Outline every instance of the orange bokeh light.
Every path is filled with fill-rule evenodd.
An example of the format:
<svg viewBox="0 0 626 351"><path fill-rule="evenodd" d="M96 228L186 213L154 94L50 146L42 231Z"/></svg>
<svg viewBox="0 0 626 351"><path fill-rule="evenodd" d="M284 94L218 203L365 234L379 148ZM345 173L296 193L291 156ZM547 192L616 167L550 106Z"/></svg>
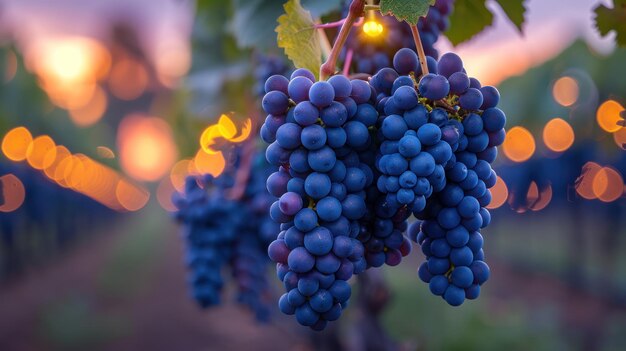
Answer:
<svg viewBox="0 0 626 351"><path fill-rule="evenodd" d="M597 122L600 127L604 130L611 133L616 132L623 127L617 124L621 120L620 113L625 109L619 103L613 100L607 100L598 108L596 116Z"/></svg>
<svg viewBox="0 0 626 351"><path fill-rule="evenodd" d="M577 81L571 77L566 76L559 79L554 83L553 90L553 95L556 102L563 106L567 107L575 104L578 99L579 95L579 87Z"/></svg>
<svg viewBox="0 0 626 351"><path fill-rule="evenodd" d="M11 130L7 133L3 139L1 147L4 154L7 158L13 161L22 161L26 159L29 146L33 141L31 133L24 127L18 127Z"/></svg>
<svg viewBox="0 0 626 351"><path fill-rule="evenodd" d="M597 197L594 193L593 188L594 179L602 167L598 164L594 162L587 162L582 168L582 172L580 177L577 182L576 187L576 191L579 195L585 199L589 200L594 199Z"/></svg>
<svg viewBox="0 0 626 351"><path fill-rule="evenodd" d="M96 87L96 89L93 93L89 101L82 107L70 110L69 113L70 117L75 124L81 127L85 127L93 125L101 119L105 112L107 107L107 96L101 87Z"/></svg>
<svg viewBox="0 0 626 351"><path fill-rule="evenodd" d="M528 208L534 211L540 211L549 205L552 199L553 193L551 185L548 184L545 188L540 191L537 184L533 181L530 186L527 195L527 200Z"/></svg>
<svg viewBox="0 0 626 351"><path fill-rule="evenodd" d="M214 154L208 154L199 149L193 160L193 167L191 173L196 174L210 174L216 177L222 173L226 166L226 162L222 153L221 152Z"/></svg>
<svg viewBox="0 0 626 351"><path fill-rule="evenodd" d="M27 150L27 160L30 166L33 168L40 170L45 169L47 160L45 158L48 153L52 153L56 154L56 145L54 141L48 135L44 135L35 138L29 146Z"/></svg>
<svg viewBox="0 0 626 351"><path fill-rule="evenodd" d="M502 147L505 155L511 160L515 162L523 162L527 160L532 156L536 149L534 137L532 135L526 128L520 126L516 126L507 131L506 137Z"/></svg>
<svg viewBox="0 0 626 351"><path fill-rule="evenodd" d="M122 100L132 100L141 96L147 88L149 80L149 75L144 65L136 60L124 58L115 63L110 73L108 84L113 95Z"/></svg>
<svg viewBox="0 0 626 351"><path fill-rule="evenodd" d="M121 123L118 132L118 137L119 153L122 167L129 175L138 180L151 181L156 181L166 174L176 160L177 150L169 125L163 120L159 118L132 115L125 118Z"/></svg>
<svg viewBox="0 0 626 351"><path fill-rule="evenodd" d="M567 150L573 145L575 138L574 131L568 122L560 118L554 118L547 123L543 130L543 140L545 145L551 150L557 152L562 152Z"/></svg>
<svg viewBox="0 0 626 351"><path fill-rule="evenodd" d="M0 177L0 186L3 191L3 199L2 204L0 207L0 212L12 212L18 209L23 203L25 199L25 189L23 184L14 174L8 174Z"/></svg>
<svg viewBox="0 0 626 351"><path fill-rule="evenodd" d="M602 167L595 175L592 184L592 190L595 197L604 202L613 202L622 196L624 187L623 178L621 174L614 169L607 167Z"/></svg>
<svg viewBox="0 0 626 351"><path fill-rule="evenodd" d="M250 118L245 120L241 128L241 131L238 136L237 127L231 118L224 114L222 114L217 123L209 126L204 130L200 138L200 144L202 149L207 153L217 153L220 151L215 149L216 140L221 138L233 143L239 143L245 141L250 136L252 129L252 123Z"/></svg>
<svg viewBox="0 0 626 351"><path fill-rule="evenodd" d="M117 184L115 192L117 199L121 206L128 211L132 212L137 211L143 208L147 203L150 197L150 193L146 190L136 186L125 180L120 180Z"/></svg>
<svg viewBox="0 0 626 351"><path fill-rule="evenodd" d="M177 162L172 168L170 172L170 181L174 188L179 192L183 192L185 187L185 180L190 173L190 169L195 169L195 166L193 165L193 161L188 159L184 159Z"/></svg>
<svg viewBox="0 0 626 351"><path fill-rule="evenodd" d="M508 188L506 184L502 178L498 176L495 185L490 190L492 195L492 199L489 205L486 206L486 208L491 209L496 209L500 207L507 201L508 195Z"/></svg>

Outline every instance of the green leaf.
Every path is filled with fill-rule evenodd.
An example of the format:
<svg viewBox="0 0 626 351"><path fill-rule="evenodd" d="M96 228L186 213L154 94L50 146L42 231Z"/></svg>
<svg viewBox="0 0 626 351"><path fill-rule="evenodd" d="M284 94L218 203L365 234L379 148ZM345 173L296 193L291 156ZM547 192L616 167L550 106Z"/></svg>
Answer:
<svg viewBox="0 0 626 351"><path fill-rule="evenodd" d="M321 65L321 50L320 41L311 16L310 12L302 7L299 0L290 0L284 5L285 13L278 18L279 25L276 28L278 42L278 46L284 49L287 56L294 64L295 67L308 69L317 76Z"/></svg>
<svg viewBox="0 0 626 351"><path fill-rule="evenodd" d="M619 46L626 46L626 0L614 0L614 8L609 8L603 5L597 6L594 10L596 16L595 20L597 28L602 36L606 36L609 32L614 31L616 32L616 41Z"/></svg>
<svg viewBox="0 0 626 351"><path fill-rule="evenodd" d="M420 17L425 17L427 14L430 6L435 4L435 0L381 0L380 3L381 13L386 14L384 15L390 14L396 17L400 21L405 21L410 24L417 24Z"/></svg>
<svg viewBox="0 0 626 351"><path fill-rule="evenodd" d="M468 0L456 0L454 6L454 10L450 18L451 25L449 29L446 33L446 36L451 42L455 46L470 39L492 24L493 20L493 15L485 6L484 1Z"/></svg>
<svg viewBox="0 0 626 351"><path fill-rule="evenodd" d="M284 0L233 0L234 9L231 29L236 39L239 46L243 48L250 47L261 49L268 49L276 46L276 38L273 30L276 26L276 21L283 11L282 6Z"/></svg>
<svg viewBox="0 0 626 351"><path fill-rule="evenodd" d="M517 28L522 33L522 25L524 21L524 16L526 11L525 4L525 0L497 0L498 3L508 17L511 21Z"/></svg>

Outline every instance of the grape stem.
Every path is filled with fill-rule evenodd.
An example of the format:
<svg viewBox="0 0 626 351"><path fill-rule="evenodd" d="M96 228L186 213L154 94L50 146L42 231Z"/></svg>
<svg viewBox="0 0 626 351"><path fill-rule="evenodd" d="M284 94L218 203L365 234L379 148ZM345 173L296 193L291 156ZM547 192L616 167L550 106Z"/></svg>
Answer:
<svg viewBox="0 0 626 351"><path fill-rule="evenodd" d="M349 8L349 12L343 24L332 48L330 55L320 68L320 81L326 81L329 77L335 73L337 60L350 32L351 28L358 18L362 16L364 12L365 0L352 0Z"/></svg>
<svg viewBox="0 0 626 351"><path fill-rule="evenodd" d="M343 20L335 21L336 22L323 23L315 24L314 28L319 29L330 29L342 26L344 24L345 20L346 19L341 19ZM354 28L355 27L363 25L364 21L364 17L360 17L358 20L353 23Z"/></svg>
<svg viewBox="0 0 626 351"><path fill-rule="evenodd" d="M376 5L366 4L364 7L364 11L380 11L380 5Z"/></svg>
<svg viewBox="0 0 626 351"><path fill-rule="evenodd" d="M350 67L353 57L354 52L353 49L348 49L350 50L347 50L342 74L345 76L348 76L350 68Z"/></svg>
<svg viewBox="0 0 626 351"><path fill-rule="evenodd" d="M429 74L426 55L423 48L421 38L416 24L411 24L410 27L412 32L416 47L419 60L423 75Z"/></svg>

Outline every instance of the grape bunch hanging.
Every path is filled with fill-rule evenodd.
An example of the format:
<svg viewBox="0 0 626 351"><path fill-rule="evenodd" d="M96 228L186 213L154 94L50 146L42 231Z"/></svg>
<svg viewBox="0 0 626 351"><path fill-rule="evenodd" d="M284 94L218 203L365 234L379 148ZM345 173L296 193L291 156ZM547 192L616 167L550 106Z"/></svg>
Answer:
<svg viewBox="0 0 626 351"><path fill-rule="evenodd" d="M227 266L237 287L237 301L251 309L259 321L265 321L269 318L270 310L266 300L269 290L266 274L267 258L266 249L278 229L278 225L271 220L267 213L271 204L274 200L265 189L265 181L267 177L268 165L261 153L253 156L249 180L241 197L233 198L229 193L236 185L236 171L240 166L243 150L239 148L234 151L239 157L230 167L228 171L215 178L210 175L200 176L189 176L186 180L184 192L175 195L173 200L178 210L175 215L176 220L181 223L187 251L186 262L189 271L188 280L192 296L201 307L205 308L219 304L222 290L225 280L221 270Z"/></svg>
<svg viewBox="0 0 626 351"><path fill-rule="evenodd" d="M270 215L281 227L268 249L269 256L277 265L277 272L285 290L278 303L281 312L294 316L300 324L319 330L340 317L351 295L350 277L373 267L397 265L412 250L409 238L419 244L427 260L418 269L419 278L429 284L430 291L454 307L479 296L481 286L489 277L489 267L484 261L483 240L480 230L490 223L490 213L484 208L491 200L489 189L495 185L497 177L491 166L497 155L497 148L504 140L505 115L497 106L500 96L494 87L481 85L479 81L469 76L460 57L448 52L438 61L433 57L422 57L422 62L413 50L404 47L393 56L393 66L383 68L366 81L335 74L326 81L317 81L310 71L298 69L289 78L275 74L267 80L262 105L268 116L261 130L262 139L269 144L266 153L267 161L277 169L267 180L268 191L279 199L270 207ZM408 228L407 221L412 213L418 220Z"/></svg>

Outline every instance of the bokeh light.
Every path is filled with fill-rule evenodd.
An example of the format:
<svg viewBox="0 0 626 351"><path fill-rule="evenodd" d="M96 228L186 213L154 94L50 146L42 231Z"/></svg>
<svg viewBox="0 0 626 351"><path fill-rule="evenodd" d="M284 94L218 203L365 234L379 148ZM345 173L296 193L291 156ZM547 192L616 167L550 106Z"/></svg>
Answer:
<svg viewBox="0 0 626 351"><path fill-rule="evenodd" d="M96 87L89 101L85 105L75 109L71 109L69 112L70 117L77 126L84 127L91 126L100 120L103 116L107 108L107 96L101 87Z"/></svg>
<svg viewBox="0 0 626 351"><path fill-rule="evenodd" d="M578 99L579 95L579 86L577 82L573 77L565 76L560 78L554 83L553 88L553 96L556 102L563 106L567 107L575 104Z"/></svg>
<svg viewBox="0 0 626 351"><path fill-rule="evenodd" d="M604 202L613 202L622 196L624 187L623 178L619 172L612 168L608 167L602 167L594 176L592 184L592 190L595 197Z"/></svg>
<svg viewBox="0 0 626 351"><path fill-rule="evenodd" d="M120 125L118 132L118 142L121 165L125 172L135 179L147 181L155 181L159 179L167 173L176 160L177 148L174 142L172 132L168 124L163 119L152 117L145 117L137 115L131 115L124 118Z"/></svg>
<svg viewBox="0 0 626 351"><path fill-rule="evenodd" d="M529 159L535 151L536 147L534 138L530 132L525 128L520 126L516 126L507 131L505 140L502 146L503 151L507 158L515 162L523 162Z"/></svg>
<svg viewBox="0 0 626 351"><path fill-rule="evenodd" d="M625 109L619 103L613 100L608 100L601 104L597 111L596 117L598 125L604 130L608 132L616 132L623 127L617 124L621 120L620 113Z"/></svg>
<svg viewBox="0 0 626 351"><path fill-rule="evenodd" d="M613 133L613 138L617 146L623 149L626 149L624 146L626 143L626 128L623 127Z"/></svg>
<svg viewBox="0 0 626 351"><path fill-rule="evenodd" d="M27 161L31 167L36 169L41 170L45 168L45 157L48 152L56 153L56 145L52 138L46 135L42 135L35 138L29 146L27 150Z"/></svg>
<svg viewBox="0 0 626 351"><path fill-rule="evenodd" d="M238 134L237 127L234 122L229 116L222 114L217 123L211 125L206 128L201 135L200 140L200 145L205 152L210 154L220 152L214 147L220 138L232 143L239 143L244 141L251 135L252 127L252 123L250 118L246 119L241 127L241 130Z"/></svg>
<svg viewBox="0 0 626 351"><path fill-rule="evenodd" d="M540 211L548 206L552 199L553 193L551 185L549 184L541 189L539 189L537 183L533 181L530 186L527 195L527 200L528 208L534 211Z"/></svg>
<svg viewBox="0 0 626 351"><path fill-rule="evenodd" d="M195 168L191 159L185 159L177 162L172 168L170 172L170 181L174 188L179 192L183 192L185 187L185 181L186 177L190 174L190 170Z"/></svg>
<svg viewBox="0 0 626 351"><path fill-rule="evenodd" d="M116 97L122 100L132 100L141 96L147 88L149 80L149 76L145 67L142 63L132 59L124 58L114 64L110 72L108 84L112 94Z"/></svg>
<svg viewBox="0 0 626 351"><path fill-rule="evenodd" d="M492 209L496 209L502 206L507 201L508 195L508 188L506 184L502 178L498 176L495 185L490 189L492 197L491 202L485 208Z"/></svg>
<svg viewBox="0 0 626 351"><path fill-rule="evenodd" d="M567 150L573 145L575 138L574 131L568 122L560 118L554 118L547 123L543 130L543 140L545 145L551 150L557 152L562 152Z"/></svg>
<svg viewBox="0 0 626 351"><path fill-rule="evenodd" d="M210 154L206 153L202 150L198 150L191 164L192 165L191 174L210 174L216 177L222 173L225 168L226 164L225 158L221 152Z"/></svg>
<svg viewBox="0 0 626 351"><path fill-rule="evenodd" d="M30 132L24 127L17 127L7 132L3 139L1 147L4 154L7 158L13 161L22 161L26 159L28 149L33 140Z"/></svg>
<svg viewBox="0 0 626 351"><path fill-rule="evenodd" d="M587 162L584 166L583 164L581 175L576 184L576 191L579 195L585 199L590 200L594 199L597 197L594 192L593 185L595 177L601 169L602 167L598 164L594 162Z"/></svg>
<svg viewBox="0 0 626 351"><path fill-rule="evenodd" d="M0 207L0 212L12 212L18 209L23 203L25 199L26 192L23 184L18 177L12 174L8 174L0 177L0 186L3 191L3 199L2 204Z"/></svg>
<svg viewBox="0 0 626 351"><path fill-rule="evenodd" d="M134 212L139 210L144 207L147 203L150 197L150 193L144 189L138 187L125 180L121 179L117 184L115 193L118 201L122 207L128 211Z"/></svg>

